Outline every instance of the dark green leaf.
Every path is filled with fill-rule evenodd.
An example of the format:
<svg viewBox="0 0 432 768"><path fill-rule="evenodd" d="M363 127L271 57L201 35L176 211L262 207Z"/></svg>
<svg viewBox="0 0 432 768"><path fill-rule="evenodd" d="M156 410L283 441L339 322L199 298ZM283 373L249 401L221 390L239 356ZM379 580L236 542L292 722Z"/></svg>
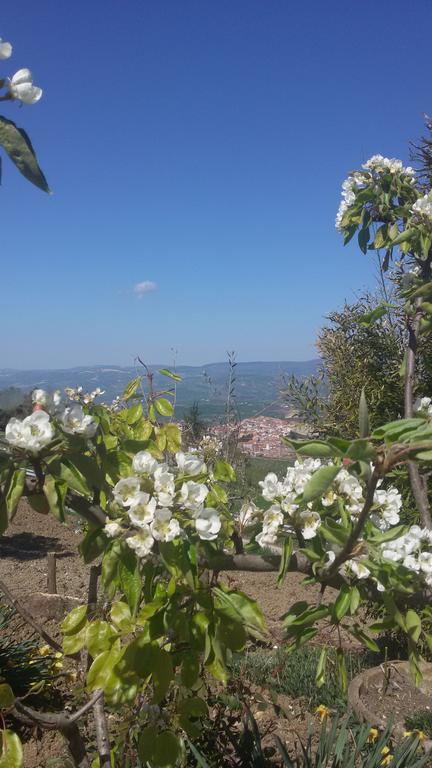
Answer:
<svg viewBox="0 0 432 768"><path fill-rule="evenodd" d="M0 115L0 143L12 161L25 178L42 190L46 192L51 192L45 177L38 164L34 150L30 140L28 136L24 130L17 127L16 124Z"/></svg>

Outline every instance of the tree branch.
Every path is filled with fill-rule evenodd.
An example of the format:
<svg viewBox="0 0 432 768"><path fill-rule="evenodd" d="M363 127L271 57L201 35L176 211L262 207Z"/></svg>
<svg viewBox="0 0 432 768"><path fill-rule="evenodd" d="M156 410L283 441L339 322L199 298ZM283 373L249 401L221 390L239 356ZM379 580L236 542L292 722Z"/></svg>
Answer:
<svg viewBox="0 0 432 768"><path fill-rule="evenodd" d="M44 729L49 730L60 730L67 728L75 723L89 711L103 695L103 690L97 690L89 700L78 710L74 714L70 715L64 712L59 713L45 712L40 712L24 704L18 698L15 702L14 707L19 715L20 713Z"/></svg>
<svg viewBox="0 0 432 768"><path fill-rule="evenodd" d="M17 598L14 597L5 583L0 579L0 590L4 595L6 599L29 625L45 640L45 642L57 652L62 652L62 646L43 629L35 620L27 610L20 602Z"/></svg>
<svg viewBox="0 0 432 768"><path fill-rule="evenodd" d="M106 715L104 707L104 698L103 693L101 690L102 695L98 698L93 707L93 712L94 716L99 759L99 768L111 768L110 743Z"/></svg>
<svg viewBox="0 0 432 768"><path fill-rule="evenodd" d="M374 502L374 496L379 478L379 473L375 467L367 486L366 495L363 507L360 513L356 524L352 530L342 550L335 558L333 562L327 570L327 574L330 578L339 571L340 566L350 558L352 554L354 546L359 540L363 531L364 526Z"/></svg>

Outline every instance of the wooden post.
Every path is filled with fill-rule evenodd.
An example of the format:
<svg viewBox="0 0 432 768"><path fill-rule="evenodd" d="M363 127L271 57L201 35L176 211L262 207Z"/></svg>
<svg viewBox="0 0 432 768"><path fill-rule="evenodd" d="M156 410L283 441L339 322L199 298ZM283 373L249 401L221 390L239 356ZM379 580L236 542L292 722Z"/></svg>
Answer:
<svg viewBox="0 0 432 768"><path fill-rule="evenodd" d="M57 594L56 573L56 552L50 552L47 556L47 592L51 594Z"/></svg>

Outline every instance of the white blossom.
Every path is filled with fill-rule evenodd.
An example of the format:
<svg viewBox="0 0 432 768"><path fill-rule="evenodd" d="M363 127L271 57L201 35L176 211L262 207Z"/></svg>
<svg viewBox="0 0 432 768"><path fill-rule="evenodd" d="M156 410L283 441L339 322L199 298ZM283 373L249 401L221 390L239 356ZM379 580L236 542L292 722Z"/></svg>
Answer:
<svg viewBox="0 0 432 768"><path fill-rule="evenodd" d="M173 517L170 509L166 508L161 508L156 510L153 521L150 527L153 536L157 541L169 542L176 538L180 535L180 526L178 520Z"/></svg>
<svg viewBox="0 0 432 768"><path fill-rule="evenodd" d="M16 72L10 80L9 83L9 87L12 98L19 100L26 104L30 105L35 103L42 97L42 89L33 85L33 81L32 74L29 69L23 68Z"/></svg>
<svg viewBox="0 0 432 768"><path fill-rule="evenodd" d="M274 545L277 541L277 529L271 528L264 528L255 538L255 539L259 546L263 548Z"/></svg>
<svg viewBox="0 0 432 768"><path fill-rule="evenodd" d="M361 559L350 559L345 562L341 568L342 573L347 576L353 574L356 578L361 579L367 578L370 574L370 571Z"/></svg>
<svg viewBox="0 0 432 768"><path fill-rule="evenodd" d="M204 484L191 481L183 482L180 492L180 503L187 509L195 509L201 506L204 502L209 492L208 487Z"/></svg>
<svg viewBox="0 0 432 768"><path fill-rule="evenodd" d="M421 571L426 574L432 574L432 553L424 551L419 554L418 560L420 567Z"/></svg>
<svg viewBox="0 0 432 768"><path fill-rule="evenodd" d="M367 162L362 165L362 168L368 171L376 173L384 173L401 174L413 178L415 177L415 172L413 168L409 166L405 168L401 160L394 158L388 158L378 154L371 157Z"/></svg>
<svg viewBox="0 0 432 768"><path fill-rule="evenodd" d="M177 466L182 474L194 476L206 471L206 466L203 459L196 455L191 453L177 452L175 455Z"/></svg>
<svg viewBox="0 0 432 768"><path fill-rule="evenodd" d="M138 491L128 498L130 505L128 512L128 515L133 524L139 527L152 522L156 508L156 500L147 493L146 492Z"/></svg>
<svg viewBox="0 0 432 768"><path fill-rule="evenodd" d="M264 481L259 481L259 485L261 486L262 490L262 494L263 498L269 501L273 501L281 492L282 486L278 479L277 475L274 473L268 473L264 479Z"/></svg>
<svg viewBox="0 0 432 768"><path fill-rule="evenodd" d="M0 38L0 60L4 60L10 58L10 57L12 53L12 47L11 43L4 41Z"/></svg>
<svg viewBox="0 0 432 768"><path fill-rule="evenodd" d="M241 528L249 525L254 521L260 511L253 501L247 501L242 504L238 516L239 521Z"/></svg>
<svg viewBox="0 0 432 768"><path fill-rule="evenodd" d="M221 528L221 521L217 510L210 507L204 508L203 506L199 511L195 519L195 527L201 540L215 540Z"/></svg>
<svg viewBox="0 0 432 768"><path fill-rule="evenodd" d="M305 510L300 512L298 516L298 525L301 527L302 531L303 538L307 540L315 537L318 529L321 524L321 518L318 512L311 510Z"/></svg>
<svg viewBox="0 0 432 768"><path fill-rule="evenodd" d="M40 410L33 413L22 421L14 417L8 423L5 430L5 436L7 441L12 445L26 450L32 453L37 453L53 439L54 435L54 428L50 420L49 414L42 410Z"/></svg>
<svg viewBox="0 0 432 768"><path fill-rule="evenodd" d="M154 539L151 533L150 527L148 525L144 525L136 534L126 539L128 546L134 550L139 558L145 558L151 551L154 544Z"/></svg>
<svg viewBox="0 0 432 768"><path fill-rule="evenodd" d="M59 414L59 418L60 424L64 432L83 436L83 437L90 438L94 436L98 427L97 423L91 415L85 414L81 405L77 404L70 406L66 406L63 411Z"/></svg>
<svg viewBox="0 0 432 768"><path fill-rule="evenodd" d="M274 528L276 529L282 525L284 518L282 513L281 508L278 504L273 504L269 509L264 512L263 527L268 528Z"/></svg>
<svg viewBox="0 0 432 768"><path fill-rule="evenodd" d="M35 389L32 393L31 398L33 403L40 406L45 407L48 405L50 397L46 391L42 389Z"/></svg>
<svg viewBox="0 0 432 768"><path fill-rule="evenodd" d="M128 507L132 505L137 494L140 490L140 482L138 478L134 476L128 476L130 477L123 478L118 481L114 487L113 492L114 498L117 503L125 507Z"/></svg>
<svg viewBox="0 0 432 768"><path fill-rule="evenodd" d="M154 473L154 489L158 497L159 504L163 507L168 507L172 504L175 493L175 488L174 475L167 470L165 466L159 466Z"/></svg>
<svg viewBox="0 0 432 768"><path fill-rule="evenodd" d="M373 521L381 530L385 530L394 525L398 525L400 518L399 513L402 506L402 499L401 495L396 488L391 487L386 490L382 489L378 489L374 495L374 503L380 506L380 510L372 514Z"/></svg>
<svg viewBox="0 0 432 768"><path fill-rule="evenodd" d="M119 536L122 532L122 528L118 520L109 520L104 527L104 531L108 537L113 538Z"/></svg>
<svg viewBox="0 0 432 768"><path fill-rule="evenodd" d="M150 452L146 451L140 451L134 456L132 464L134 471L140 474L153 474L159 466L158 461L152 456Z"/></svg>
<svg viewBox="0 0 432 768"><path fill-rule="evenodd" d="M424 219L431 221L432 219L432 190L423 196L418 199L413 205L411 211L417 217L415 218Z"/></svg>
<svg viewBox="0 0 432 768"><path fill-rule="evenodd" d="M423 397L418 399L414 405L414 409L416 413L424 414L426 416L432 418L432 397Z"/></svg>

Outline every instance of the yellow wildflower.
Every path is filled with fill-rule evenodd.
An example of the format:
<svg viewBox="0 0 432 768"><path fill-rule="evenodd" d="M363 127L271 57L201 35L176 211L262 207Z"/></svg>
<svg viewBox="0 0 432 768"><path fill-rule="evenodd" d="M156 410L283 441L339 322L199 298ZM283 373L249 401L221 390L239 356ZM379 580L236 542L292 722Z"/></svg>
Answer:
<svg viewBox="0 0 432 768"><path fill-rule="evenodd" d="M38 652L40 656L45 656L50 654L51 653L51 649L49 645L43 645L38 648Z"/></svg>
<svg viewBox="0 0 432 768"><path fill-rule="evenodd" d="M321 721L330 715L330 711L328 707L322 704L321 704L316 708L315 712L320 718Z"/></svg>
<svg viewBox="0 0 432 768"><path fill-rule="evenodd" d="M383 758L380 763L381 766L387 766L392 761L393 757L391 753L390 749L388 746L384 746L381 750L381 754L383 755Z"/></svg>
<svg viewBox="0 0 432 768"><path fill-rule="evenodd" d="M421 730L417 729L413 729L415 730L406 731L402 734L404 738L410 737L414 737L418 738L420 742L426 741L427 737L427 736L425 732Z"/></svg>
<svg viewBox="0 0 432 768"><path fill-rule="evenodd" d="M377 739L379 735L379 732L377 728L372 727L369 732L368 739L367 738L368 743L374 743Z"/></svg>

